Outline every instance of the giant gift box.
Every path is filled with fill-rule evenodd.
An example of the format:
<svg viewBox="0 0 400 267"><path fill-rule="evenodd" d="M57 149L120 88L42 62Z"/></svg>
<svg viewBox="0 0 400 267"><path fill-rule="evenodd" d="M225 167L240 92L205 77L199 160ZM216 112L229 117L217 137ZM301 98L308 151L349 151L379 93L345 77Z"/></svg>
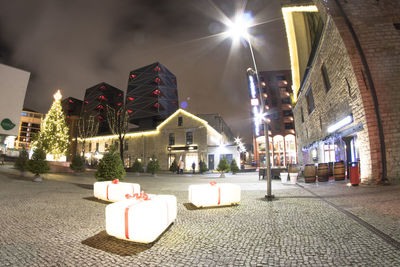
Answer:
<svg viewBox="0 0 400 267"><path fill-rule="evenodd" d="M171 195L148 195L142 193L126 200L107 205L106 210L106 232L110 235L118 238L141 243L150 243L156 240L159 235L163 233L166 228L176 219L177 211L177 201L175 196Z"/></svg>
<svg viewBox="0 0 400 267"><path fill-rule="evenodd" d="M238 204L240 202L241 194L241 190L239 186L234 184L210 182L209 184L189 185L189 202L190 202L197 207L222 206Z"/></svg>
<svg viewBox="0 0 400 267"><path fill-rule="evenodd" d="M104 200L114 202L125 200L125 194L129 194L133 195L140 192L140 184L130 183L120 182L116 179L112 181L96 182L94 184L94 197Z"/></svg>

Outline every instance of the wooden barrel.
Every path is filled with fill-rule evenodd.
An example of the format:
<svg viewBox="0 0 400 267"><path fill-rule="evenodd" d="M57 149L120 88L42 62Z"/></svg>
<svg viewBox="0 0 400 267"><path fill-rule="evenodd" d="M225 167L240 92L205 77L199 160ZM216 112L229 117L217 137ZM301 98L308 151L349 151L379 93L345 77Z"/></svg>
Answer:
<svg viewBox="0 0 400 267"><path fill-rule="evenodd" d="M327 182L329 180L328 169L328 163L319 163L318 166L318 181L321 182Z"/></svg>
<svg viewBox="0 0 400 267"><path fill-rule="evenodd" d="M335 180L336 181L344 180L345 178L345 170L344 161L338 161L340 162L335 162L334 166L333 173Z"/></svg>
<svg viewBox="0 0 400 267"><path fill-rule="evenodd" d="M329 177L333 176L333 172L334 162L329 162L328 165L328 175Z"/></svg>
<svg viewBox="0 0 400 267"><path fill-rule="evenodd" d="M299 171L299 170L296 164L289 164L288 169L288 173L298 173Z"/></svg>
<svg viewBox="0 0 400 267"><path fill-rule="evenodd" d="M306 164L304 170L304 174L305 182L308 183L312 183L316 181L316 168L314 164Z"/></svg>

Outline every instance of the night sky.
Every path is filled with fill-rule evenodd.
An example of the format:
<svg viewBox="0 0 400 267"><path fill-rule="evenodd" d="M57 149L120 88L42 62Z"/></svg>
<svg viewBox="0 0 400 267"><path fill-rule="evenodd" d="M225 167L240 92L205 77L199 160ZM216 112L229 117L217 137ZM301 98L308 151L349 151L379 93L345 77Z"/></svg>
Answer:
<svg viewBox="0 0 400 267"><path fill-rule="evenodd" d="M224 17L232 18L237 10L244 9L252 13L256 25L249 30L253 37L252 41L259 70L272 70L289 69L289 57L279 0L234 1L180 0L143 0L139 1L105 0L37 0L33 1L9 0L0 0L0 62L32 72L28 87L24 107L46 113L51 105L53 92L60 88L64 97L72 96L83 100L85 89L103 81L126 91L129 71L157 61L164 65L177 76L180 103L186 101L188 105L187 110L195 114L202 113L220 113L232 130L234 134L244 138L247 143L251 141L252 131L246 74L246 69L252 66L249 48L243 43L233 44L231 38L226 38L221 34L226 28L222 22Z"/></svg>

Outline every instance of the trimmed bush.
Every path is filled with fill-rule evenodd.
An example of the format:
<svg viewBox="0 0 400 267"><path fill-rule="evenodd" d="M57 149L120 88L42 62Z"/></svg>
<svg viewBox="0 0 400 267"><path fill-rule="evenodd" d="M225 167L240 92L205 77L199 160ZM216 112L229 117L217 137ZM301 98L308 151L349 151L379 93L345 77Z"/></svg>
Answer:
<svg viewBox="0 0 400 267"><path fill-rule="evenodd" d="M208 171L208 169L205 162L201 160L200 159L199 166L199 171L200 173L204 173L204 172Z"/></svg>
<svg viewBox="0 0 400 267"><path fill-rule="evenodd" d="M222 173L228 172L230 171L230 167L227 160L225 156L223 156L223 157L219 162L217 169L217 171L221 172Z"/></svg>
<svg viewBox="0 0 400 267"><path fill-rule="evenodd" d="M136 159L131 169L134 172L142 173L143 171L143 163L137 159Z"/></svg>
<svg viewBox="0 0 400 267"><path fill-rule="evenodd" d="M103 157L99 162L99 164L95 176L98 181L108 181L116 179L123 180L126 174L122 161L115 147L113 147L108 151L110 152L105 153Z"/></svg>
<svg viewBox="0 0 400 267"><path fill-rule="evenodd" d="M70 167L70 168L76 172L83 172L85 171L85 167L84 158L79 155L74 155L71 162Z"/></svg>
<svg viewBox="0 0 400 267"><path fill-rule="evenodd" d="M230 165L230 167L232 174L236 174L240 170L235 160L236 159L233 159Z"/></svg>
<svg viewBox="0 0 400 267"><path fill-rule="evenodd" d="M153 175L158 172L160 168L157 158L153 155L150 160L147 166L147 172L153 174Z"/></svg>
<svg viewBox="0 0 400 267"><path fill-rule="evenodd" d="M43 173L47 173L50 169L48 162L44 159L46 159L46 154L42 148L38 147L39 148L36 148L32 156L32 159L28 161L27 166L27 170L28 170L36 175L39 175Z"/></svg>
<svg viewBox="0 0 400 267"><path fill-rule="evenodd" d="M178 167L177 162L178 161L174 160L171 165L169 169L171 172L176 173L178 171Z"/></svg>
<svg viewBox="0 0 400 267"><path fill-rule="evenodd" d="M27 165L29 160L29 156L27 151L26 151L24 147L23 149L20 153L19 156L14 165L14 167L22 172L26 171L27 169Z"/></svg>

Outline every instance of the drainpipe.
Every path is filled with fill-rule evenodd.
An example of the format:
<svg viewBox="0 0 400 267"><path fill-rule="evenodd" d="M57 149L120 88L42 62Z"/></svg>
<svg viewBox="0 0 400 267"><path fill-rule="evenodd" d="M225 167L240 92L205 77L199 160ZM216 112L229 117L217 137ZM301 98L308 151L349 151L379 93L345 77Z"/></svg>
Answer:
<svg viewBox="0 0 400 267"><path fill-rule="evenodd" d="M356 34L351 22L345 12L342 6L338 0L334 0L339 9L345 21L345 22L349 29L354 41L362 62L370 89L373 101L375 113L377 121L378 130L380 143L381 156L382 168L382 182L387 180L386 153L384 136L381 118L377 96L371 73L364 53L361 47L360 42Z"/></svg>

